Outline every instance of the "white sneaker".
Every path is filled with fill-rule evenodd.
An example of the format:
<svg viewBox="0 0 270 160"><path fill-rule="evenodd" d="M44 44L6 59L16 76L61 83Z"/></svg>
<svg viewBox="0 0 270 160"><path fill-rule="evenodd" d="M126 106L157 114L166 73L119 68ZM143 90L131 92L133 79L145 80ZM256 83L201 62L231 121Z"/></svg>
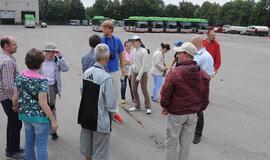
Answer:
<svg viewBox="0 0 270 160"><path fill-rule="evenodd" d="M139 111L141 110L135 107L133 107L128 110L131 112Z"/></svg>
<svg viewBox="0 0 270 160"><path fill-rule="evenodd" d="M149 109L146 109L146 113L149 114L151 114L151 109L147 108Z"/></svg>
<svg viewBox="0 0 270 160"><path fill-rule="evenodd" d="M126 102L124 99L120 99L120 103L123 104L127 103Z"/></svg>

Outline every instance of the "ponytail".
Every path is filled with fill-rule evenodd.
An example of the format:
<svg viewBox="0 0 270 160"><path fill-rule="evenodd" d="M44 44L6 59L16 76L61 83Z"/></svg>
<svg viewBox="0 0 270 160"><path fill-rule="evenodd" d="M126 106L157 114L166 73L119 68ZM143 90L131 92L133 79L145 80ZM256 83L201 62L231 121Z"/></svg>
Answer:
<svg viewBox="0 0 270 160"><path fill-rule="evenodd" d="M166 48L169 52L170 48L170 45L168 44L164 44L162 41L161 46L161 48L163 49Z"/></svg>
<svg viewBox="0 0 270 160"><path fill-rule="evenodd" d="M145 46L140 39L140 42L141 46L140 44L141 47L146 49L148 54L150 54L150 50L147 48Z"/></svg>

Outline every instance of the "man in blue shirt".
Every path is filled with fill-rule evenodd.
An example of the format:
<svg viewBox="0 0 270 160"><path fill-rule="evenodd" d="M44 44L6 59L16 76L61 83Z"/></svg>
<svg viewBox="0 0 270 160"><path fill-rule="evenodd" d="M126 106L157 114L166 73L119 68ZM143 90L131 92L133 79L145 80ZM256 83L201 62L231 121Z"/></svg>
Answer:
<svg viewBox="0 0 270 160"><path fill-rule="evenodd" d="M123 45L121 41L118 37L114 36L113 35L114 26L112 21L111 20L107 20L102 23L102 31L104 36L102 37L101 38L101 43L104 43L108 45L109 46L110 54L109 61L106 69L109 74L111 74L111 75L113 79L114 85L116 92L116 96L117 100L119 99L120 91L120 81L119 77L120 77L118 70L119 72L119 61L120 63L121 74L124 76L128 75L127 74L124 65L124 49ZM116 119L114 119L118 121L120 120Z"/></svg>
<svg viewBox="0 0 270 160"><path fill-rule="evenodd" d="M198 54L194 57L194 59L201 68L202 69L207 72L209 76L213 76L212 75L214 71L214 63L213 59L211 55L206 49L207 48L203 47L203 39L198 36L194 36L191 41L191 43L193 43L197 49L198 50Z"/></svg>
<svg viewBox="0 0 270 160"><path fill-rule="evenodd" d="M200 36L196 36L191 39L191 43L194 44L198 51L198 53L194 58L194 59L200 67L202 70L206 71L209 76L212 76L214 72L214 61L211 55L205 48L203 45L203 40ZM201 111L197 113L198 119L195 132L195 136L193 142L194 144L198 144L200 142L204 125L204 115L202 111Z"/></svg>
<svg viewBox="0 0 270 160"><path fill-rule="evenodd" d="M101 43L104 43L108 45L110 50L110 56L109 61L107 65L107 71L112 74L114 73L112 72L116 72L119 70L118 65L119 65L118 62L120 59L120 65L122 74L125 74L126 72L124 68L124 55L123 53L124 49L123 45L121 41L118 37L112 35L114 27L112 21L108 20L107 20L103 22L102 27L102 31L104 36L101 39Z"/></svg>

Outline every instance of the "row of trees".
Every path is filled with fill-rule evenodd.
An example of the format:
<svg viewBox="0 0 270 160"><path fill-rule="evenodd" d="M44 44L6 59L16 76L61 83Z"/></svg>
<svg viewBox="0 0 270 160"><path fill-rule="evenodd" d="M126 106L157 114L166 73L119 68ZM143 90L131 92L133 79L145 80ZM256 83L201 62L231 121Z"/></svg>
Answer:
<svg viewBox="0 0 270 160"><path fill-rule="evenodd" d="M40 0L40 12L41 18L53 23L63 23L70 19L89 19L96 15L101 15L119 20L127 18L130 16L154 16L175 17L198 18L204 18L208 19L210 25L214 25L219 26L225 24L238 25L242 25L244 26L252 24L270 26L270 0L259 0L257 3L253 0L236 0L228 2L221 6L219 4L206 1L200 6L183 0L178 5L170 4L166 5L162 0L122 0L121 2L118 0L96 0L92 7L84 8L80 0L49 0Z"/></svg>
<svg viewBox="0 0 270 160"><path fill-rule="evenodd" d="M40 20L48 22L52 24L66 24L69 20L74 19L85 19L85 9L81 1L79 0L39 0L39 6Z"/></svg>

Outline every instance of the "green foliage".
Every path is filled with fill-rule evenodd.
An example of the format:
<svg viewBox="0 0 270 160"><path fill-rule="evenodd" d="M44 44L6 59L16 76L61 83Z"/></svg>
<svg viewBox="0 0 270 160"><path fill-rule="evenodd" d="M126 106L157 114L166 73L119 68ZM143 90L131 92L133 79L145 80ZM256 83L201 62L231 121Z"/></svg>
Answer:
<svg viewBox="0 0 270 160"><path fill-rule="evenodd" d="M39 9L40 7L39 12L39 16L41 21L46 21L48 16L48 0L39 0Z"/></svg>
<svg viewBox="0 0 270 160"><path fill-rule="evenodd" d="M189 2L187 2L183 0L182 2L179 2L179 17L188 18L193 18L195 17L197 10L201 7L198 5L193 5L193 3Z"/></svg>
<svg viewBox="0 0 270 160"><path fill-rule="evenodd" d="M200 18L204 18L208 19L209 23L209 25L212 25L216 24L219 18L218 15L220 11L221 7L219 4L215 3L211 3L207 1L206 0L198 10L196 17Z"/></svg>
<svg viewBox="0 0 270 160"><path fill-rule="evenodd" d="M255 2L252 0L236 0L234 1L228 2L223 5L219 13L219 24L225 24L238 25L242 25L244 26L252 24L252 15L253 7L255 6Z"/></svg>
<svg viewBox="0 0 270 160"><path fill-rule="evenodd" d="M83 20L85 17L85 9L81 1L79 0L71 0L70 5L70 19L76 19Z"/></svg>
<svg viewBox="0 0 270 160"><path fill-rule="evenodd" d="M257 17L253 19L251 20L253 20L253 24L258 25L263 25L270 26L270 0L260 0L256 5L253 10L253 17Z"/></svg>
<svg viewBox="0 0 270 160"><path fill-rule="evenodd" d="M165 7L164 12L164 16L167 17L180 17L179 14L178 6L171 4L169 4Z"/></svg>
<svg viewBox="0 0 270 160"><path fill-rule="evenodd" d="M77 19L81 20L85 19L85 10L83 5L81 1L79 0L50 0L48 4L48 14L46 18L43 18L48 22L52 24L66 24L72 19ZM43 1L45 0L41 0Z"/></svg>
<svg viewBox="0 0 270 160"><path fill-rule="evenodd" d="M204 18L208 20L210 25L220 26L225 24L246 26L249 25L265 25L270 26L270 0L260 0L256 3L255 0L233 0L221 6L219 4L206 1L200 6L184 0L180 1L178 5L171 4L165 5L163 0L95 0L95 2L92 6L85 9L81 1L82 0L39 0L40 10L40 18L42 21L46 21L50 23L64 24L73 19L90 19L94 16L100 15L118 20L122 20L131 16L144 16L148 17L152 16L167 17L198 18Z"/></svg>

